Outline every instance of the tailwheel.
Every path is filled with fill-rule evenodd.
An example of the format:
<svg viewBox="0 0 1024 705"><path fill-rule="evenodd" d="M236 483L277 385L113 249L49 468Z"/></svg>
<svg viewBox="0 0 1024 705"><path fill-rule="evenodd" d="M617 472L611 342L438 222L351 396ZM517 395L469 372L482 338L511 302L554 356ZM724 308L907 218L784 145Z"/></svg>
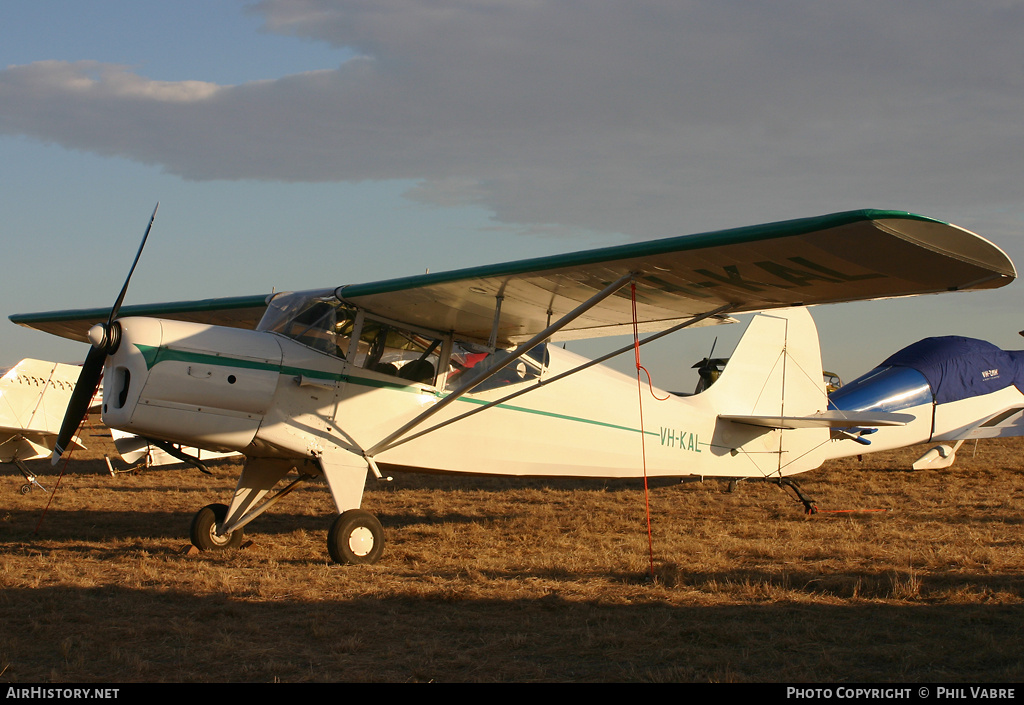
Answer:
<svg viewBox="0 0 1024 705"><path fill-rule="evenodd" d="M340 564L370 564L378 561L384 549L384 538L383 529L379 521L370 513L360 509L354 509L343 512L335 519L327 535L328 550L333 561Z"/></svg>
<svg viewBox="0 0 1024 705"><path fill-rule="evenodd" d="M810 515L816 514L818 511L815 500L804 494L796 483L784 477L775 481L782 487L789 487L793 491L797 498L804 506L805 514Z"/></svg>
<svg viewBox="0 0 1024 705"><path fill-rule="evenodd" d="M190 538L193 545L203 551L215 551L240 547L244 535L242 529L238 529L226 535L217 534L217 527L223 523L227 515L228 507L222 504L211 504L199 510L194 517L190 529Z"/></svg>

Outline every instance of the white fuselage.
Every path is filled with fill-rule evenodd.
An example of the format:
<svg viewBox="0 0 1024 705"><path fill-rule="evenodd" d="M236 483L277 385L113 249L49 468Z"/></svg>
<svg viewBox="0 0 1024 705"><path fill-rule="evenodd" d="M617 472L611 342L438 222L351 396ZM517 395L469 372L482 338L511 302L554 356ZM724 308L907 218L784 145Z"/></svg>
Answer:
<svg viewBox="0 0 1024 705"><path fill-rule="evenodd" d="M760 477L788 475L819 466L828 442L828 429L772 430L719 419L718 414L782 413L782 398L786 398L786 412L812 413L826 408L821 376L797 374L796 369L822 369L812 320L801 320L801 345L793 337L795 321L770 316L749 329L723 378L705 393L687 397L672 395L602 366L592 367L424 435L376 453L375 462L438 471L510 475L620 477L671 476ZM135 434L218 451L239 451L251 458L309 459L338 451L358 460L385 436L447 397L442 374L435 384L415 383L366 369L278 334L145 318L123 318L121 347L107 360L104 386L104 423ZM468 393L410 432L415 433L503 397L529 381ZM586 362L572 353L550 346L541 382ZM807 357L791 368L787 382L780 356L806 349ZM800 382L809 391L801 392L792 386Z"/></svg>

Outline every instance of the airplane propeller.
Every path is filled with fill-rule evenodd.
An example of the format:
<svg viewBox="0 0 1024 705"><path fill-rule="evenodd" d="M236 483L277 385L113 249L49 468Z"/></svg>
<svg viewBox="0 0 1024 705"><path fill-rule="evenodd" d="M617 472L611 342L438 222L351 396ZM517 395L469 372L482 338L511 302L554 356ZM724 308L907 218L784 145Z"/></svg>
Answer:
<svg viewBox="0 0 1024 705"><path fill-rule="evenodd" d="M717 336L716 336L711 347L708 356L692 366L691 369L697 369L699 378L697 389L698 393L710 387L717 378L727 362L727 358L712 358L717 342Z"/></svg>
<svg viewBox="0 0 1024 705"><path fill-rule="evenodd" d="M88 336L91 345L70 400L56 441L51 459L51 464L56 465L84 419L90 403L98 388L107 356L116 351L120 341L121 328L116 318L124 299L133 273L138 263L154 222L159 205L158 201L151 216L133 263L105 324L100 322L89 329Z"/></svg>

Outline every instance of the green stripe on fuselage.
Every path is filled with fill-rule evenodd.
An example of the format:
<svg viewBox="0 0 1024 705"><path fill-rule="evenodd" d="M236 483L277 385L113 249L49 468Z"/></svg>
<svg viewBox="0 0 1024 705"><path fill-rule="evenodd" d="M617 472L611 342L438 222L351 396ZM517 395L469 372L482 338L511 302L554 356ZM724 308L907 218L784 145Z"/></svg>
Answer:
<svg viewBox="0 0 1024 705"><path fill-rule="evenodd" d="M434 391L428 392L416 386L291 366L284 366L272 363L217 355L136 344L137 348L144 357L148 371L160 362L177 361L277 372L284 375L306 376L312 378L338 382L345 382L362 386L391 389L395 391L419 394L430 393L441 399L449 395ZM524 407L498 403L495 407L513 411L543 416L630 432L640 432L640 429L584 418ZM491 401L463 395L458 401L483 406ZM658 432L644 431L645 435L659 436Z"/></svg>

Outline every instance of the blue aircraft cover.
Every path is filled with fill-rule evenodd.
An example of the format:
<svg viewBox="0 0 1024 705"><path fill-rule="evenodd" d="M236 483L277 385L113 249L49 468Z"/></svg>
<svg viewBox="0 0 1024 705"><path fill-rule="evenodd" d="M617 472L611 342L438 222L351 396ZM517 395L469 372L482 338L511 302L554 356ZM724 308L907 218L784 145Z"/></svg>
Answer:
<svg viewBox="0 0 1024 705"><path fill-rule="evenodd" d="M935 402L940 404L989 393L1014 385L1024 394L1024 351L1005 351L986 341L958 336L943 336L926 338L903 349L886 359L879 367L894 366L911 368L920 372L927 380L935 397Z"/></svg>

